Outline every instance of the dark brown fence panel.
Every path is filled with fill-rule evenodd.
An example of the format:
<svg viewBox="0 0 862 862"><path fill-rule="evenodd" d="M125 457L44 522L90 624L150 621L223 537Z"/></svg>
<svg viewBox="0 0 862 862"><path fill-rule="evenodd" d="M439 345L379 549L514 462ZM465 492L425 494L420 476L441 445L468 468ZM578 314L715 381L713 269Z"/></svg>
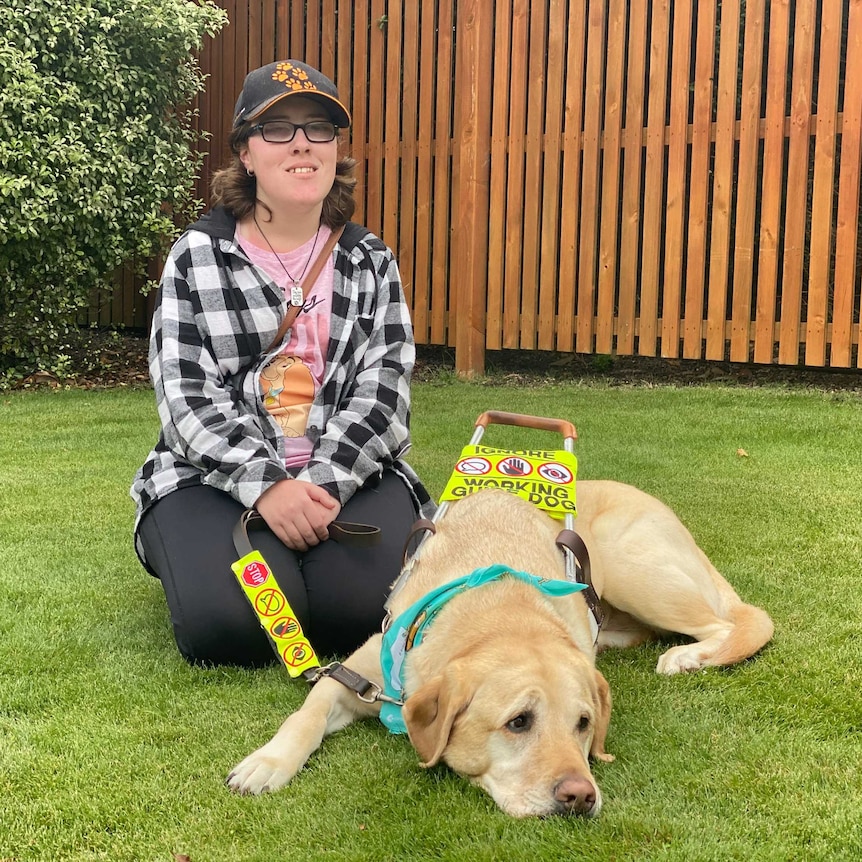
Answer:
<svg viewBox="0 0 862 862"><path fill-rule="evenodd" d="M196 194L204 201L213 169L227 158L222 141L246 70L288 56L306 59L334 78L354 115L346 146L358 161L357 218L379 233L397 253L419 343L454 345L459 370L481 371L484 349L534 349L862 368L859 346L862 152L862 0L360 0L219 0L232 22L201 54L209 84L199 103L201 127L214 134Z"/></svg>

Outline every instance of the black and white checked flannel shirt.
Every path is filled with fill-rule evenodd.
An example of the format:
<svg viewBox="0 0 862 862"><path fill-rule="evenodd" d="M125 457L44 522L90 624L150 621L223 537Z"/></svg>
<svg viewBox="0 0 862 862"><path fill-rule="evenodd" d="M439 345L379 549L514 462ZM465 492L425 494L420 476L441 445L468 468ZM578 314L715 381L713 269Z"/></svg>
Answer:
<svg viewBox="0 0 862 862"><path fill-rule="evenodd" d="M259 387L260 371L283 344L264 354L287 310L283 291L251 263L235 242L235 219L219 207L190 227L174 244L164 268L150 338L149 365L162 427L159 441L135 477L130 493L137 504L136 525L149 506L178 488L203 483L224 490L248 508L275 482L286 477L282 432L263 405ZM349 249L348 235L357 236L357 227L349 225L336 248L330 335L324 378L311 407L306 430L314 445L310 461L293 476L325 488L343 505L359 487L388 467L401 475L411 489L422 516L430 516L435 506L414 471L401 460L409 447L410 381L415 355L412 328L395 257L379 238L368 232Z"/></svg>

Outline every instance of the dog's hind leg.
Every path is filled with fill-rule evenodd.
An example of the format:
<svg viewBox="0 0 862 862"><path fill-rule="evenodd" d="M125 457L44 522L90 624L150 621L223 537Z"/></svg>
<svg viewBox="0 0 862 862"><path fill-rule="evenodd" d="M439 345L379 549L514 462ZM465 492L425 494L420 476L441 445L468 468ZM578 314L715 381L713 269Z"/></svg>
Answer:
<svg viewBox="0 0 862 862"><path fill-rule="evenodd" d="M690 630L683 632L697 638L693 643L672 647L660 657L656 667L657 672L670 675L680 672L697 670L706 666L718 666L735 664L750 657L759 650L771 639L774 629L771 619L762 609L739 602L728 610L727 619L719 620L699 631Z"/></svg>
<svg viewBox="0 0 862 862"><path fill-rule="evenodd" d="M647 570L650 577L639 584L640 589L626 595L627 612L659 633L680 633L693 638L695 642L673 647L660 656L656 671L665 674L694 671L706 666L730 665L750 657L769 641L773 633L773 624L768 615L760 609L743 603L730 585L700 551L695 561L689 559L686 568L674 563L664 565L661 570Z"/></svg>
<svg viewBox="0 0 862 862"><path fill-rule="evenodd" d="M693 638L695 642L672 647L659 658L656 671L663 674L694 671L706 666L730 665L750 657L769 641L773 633L773 625L768 615L760 609L743 603L732 587L715 568L703 552L692 544L676 544L674 557L666 553L642 552L639 561L631 560L622 569L627 575L625 579L607 580L602 600L657 634L679 633ZM615 626L613 614L607 638L600 637L599 646L632 645L645 630L628 632L625 625Z"/></svg>
<svg viewBox="0 0 862 862"><path fill-rule="evenodd" d="M332 679L324 677L313 686L301 708L289 716L271 740L236 766L225 781L234 792L255 794L278 790L291 780L319 747L325 737L345 727L357 719L379 714L379 704L361 701L354 692ZM373 682L380 684L380 635L374 635L345 662L349 668Z"/></svg>

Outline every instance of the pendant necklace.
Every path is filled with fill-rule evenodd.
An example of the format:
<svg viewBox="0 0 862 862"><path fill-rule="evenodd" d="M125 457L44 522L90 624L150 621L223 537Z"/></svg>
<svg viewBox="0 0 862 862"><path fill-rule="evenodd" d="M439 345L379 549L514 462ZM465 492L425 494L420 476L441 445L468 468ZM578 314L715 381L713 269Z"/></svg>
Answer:
<svg viewBox="0 0 862 862"><path fill-rule="evenodd" d="M307 270L316 249L316 245L320 230L320 224L315 235L314 242L310 253L303 269L298 279L293 277L289 272L284 263L262 230L256 217L256 212L253 216L254 222L261 236L269 247L271 251L278 261L291 283L290 292L290 305L298 307L303 305L304 299L301 282Z"/></svg>

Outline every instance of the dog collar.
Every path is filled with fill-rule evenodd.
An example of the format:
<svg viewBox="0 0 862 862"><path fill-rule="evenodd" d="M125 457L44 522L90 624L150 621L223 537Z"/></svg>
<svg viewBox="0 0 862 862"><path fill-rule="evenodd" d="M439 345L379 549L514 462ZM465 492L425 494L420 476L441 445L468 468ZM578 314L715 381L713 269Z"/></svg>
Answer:
<svg viewBox="0 0 862 862"><path fill-rule="evenodd" d="M407 733L401 710L403 699L403 664L408 651L421 643L426 629L445 605L457 595L469 589L482 586L505 577L513 577L534 587L546 595L553 597L561 597L586 589L586 584L542 578L498 564L488 567L474 570L471 574L449 582L427 594L397 617L384 634L381 649L381 666L383 674L384 694L394 702L383 702L379 718L392 734Z"/></svg>

